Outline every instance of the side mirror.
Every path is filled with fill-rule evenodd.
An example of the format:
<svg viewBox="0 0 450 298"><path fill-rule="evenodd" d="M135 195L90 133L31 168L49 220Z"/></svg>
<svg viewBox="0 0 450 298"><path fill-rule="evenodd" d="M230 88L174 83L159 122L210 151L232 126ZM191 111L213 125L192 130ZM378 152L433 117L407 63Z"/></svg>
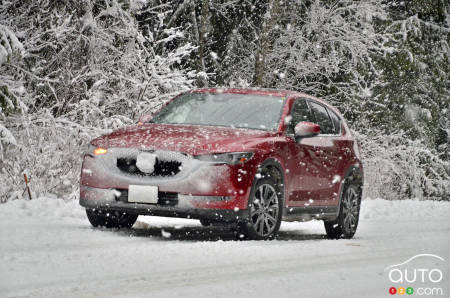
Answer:
<svg viewBox="0 0 450 298"><path fill-rule="evenodd" d="M321 130L319 125L314 123L308 122L304 121L306 122L300 122L296 125L294 131L296 139L297 138L304 138L313 137L319 134Z"/></svg>
<svg viewBox="0 0 450 298"><path fill-rule="evenodd" d="M153 118L153 115L151 114L143 114L145 115L141 115L138 121L138 125L141 125L149 121Z"/></svg>

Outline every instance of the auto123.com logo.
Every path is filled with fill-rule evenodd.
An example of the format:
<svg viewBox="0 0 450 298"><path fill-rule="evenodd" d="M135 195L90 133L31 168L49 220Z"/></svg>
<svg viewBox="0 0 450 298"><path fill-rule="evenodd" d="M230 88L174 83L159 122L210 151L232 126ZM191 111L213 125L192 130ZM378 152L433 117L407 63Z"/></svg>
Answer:
<svg viewBox="0 0 450 298"><path fill-rule="evenodd" d="M430 296L444 296L444 291L442 284L444 277L442 269L445 261L442 257L432 254L418 254L401 263L388 266L385 269L388 275L389 280L392 286L388 290L389 294L394 295L407 295Z"/></svg>

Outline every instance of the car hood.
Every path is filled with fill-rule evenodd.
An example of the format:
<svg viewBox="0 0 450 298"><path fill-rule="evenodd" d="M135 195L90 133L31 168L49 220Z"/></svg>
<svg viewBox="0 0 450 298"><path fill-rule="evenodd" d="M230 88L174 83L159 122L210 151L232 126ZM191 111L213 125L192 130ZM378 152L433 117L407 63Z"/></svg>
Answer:
<svg viewBox="0 0 450 298"><path fill-rule="evenodd" d="M92 144L108 148L112 147L129 148L139 148L174 151L182 152L193 155L197 155L213 153L240 151L244 151L253 143L258 143L262 139L276 134L271 132L247 129L236 129L223 127L188 125L160 124L145 124L140 126L129 126L115 131L108 135L102 136L92 141Z"/></svg>

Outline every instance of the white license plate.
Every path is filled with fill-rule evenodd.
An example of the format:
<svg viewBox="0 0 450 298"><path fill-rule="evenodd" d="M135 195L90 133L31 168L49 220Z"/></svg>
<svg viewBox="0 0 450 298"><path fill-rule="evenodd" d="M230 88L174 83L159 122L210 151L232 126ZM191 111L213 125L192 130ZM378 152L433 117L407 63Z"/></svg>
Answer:
<svg viewBox="0 0 450 298"><path fill-rule="evenodd" d="M129 185L128 196L128 202L141 203L147 203L156 204L158 200L158 187L156 186L134 185Z"/></svg>

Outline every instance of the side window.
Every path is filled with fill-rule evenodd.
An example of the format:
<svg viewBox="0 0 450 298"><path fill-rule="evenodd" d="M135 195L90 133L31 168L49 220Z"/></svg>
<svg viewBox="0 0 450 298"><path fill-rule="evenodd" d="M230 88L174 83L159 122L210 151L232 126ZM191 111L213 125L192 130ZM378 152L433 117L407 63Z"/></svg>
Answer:
<svg viewBox="0 0 450 298"><path fill-rule="evenodd" d="M295 125L299 124L298 123L303 121L314 122L314 121L309 108L305 100L303 99L296 99L293 104L291 112L291 117L292 117L288 126L288 131L286 131L290 134L293 134L294 132Z"/></svg>
<svg viewBox="0 0 450 298"><path fill-rule="evenodd" d="M330 118L325 107L321 105L317 104L313 102L310 102L310 105L315 117L318 125L319 124L321 128L321 134L334 134L334 128L333 123Z"/></svg>
<svg viewBox="0 0 450 298"><path fill-rule="evenodd" d="M341 120L338 115L329 109L327 109L328 113L329 114L334 125L334 134L341 134Z"/></svg>

